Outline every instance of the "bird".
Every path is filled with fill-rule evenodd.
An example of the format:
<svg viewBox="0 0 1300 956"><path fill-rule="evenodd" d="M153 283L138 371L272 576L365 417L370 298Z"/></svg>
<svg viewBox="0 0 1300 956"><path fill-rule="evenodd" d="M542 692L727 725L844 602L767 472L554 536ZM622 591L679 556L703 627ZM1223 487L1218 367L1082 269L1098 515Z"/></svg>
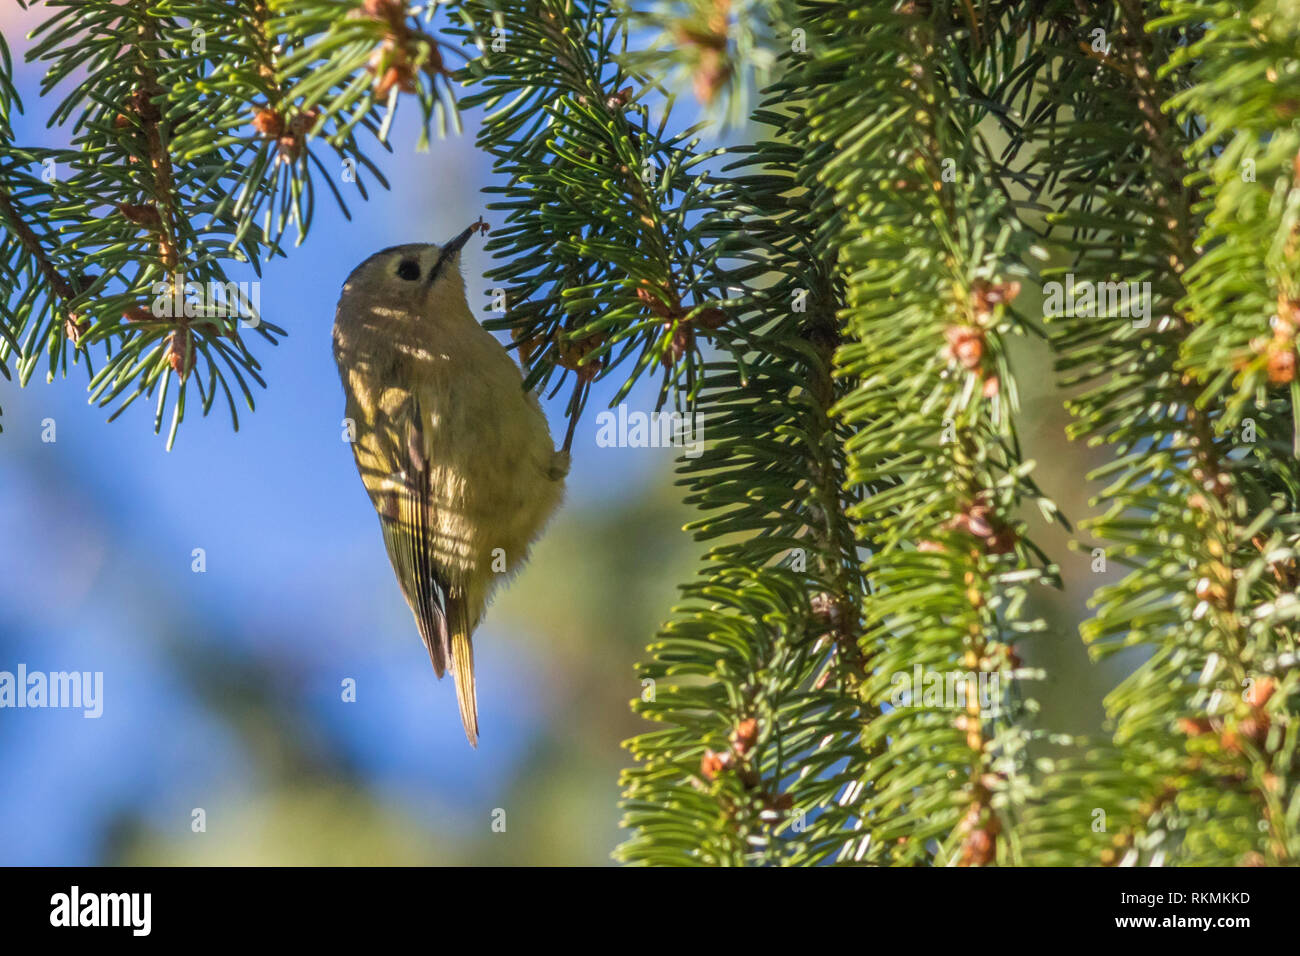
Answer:
<svg viewBox="0 0 1300 956"><path fill-rule="evenodd" d="M556 450L537 395L525 389L521 370L504 346L473 317L467 302L459 255L481 220L445 244L415 243L392 246L371 255L353 270L342 287L333 328L333 350L345 396L344 436L350 440L360 477L378 516L388 556L436 675L453 674L462 724L471 747L478 747L479 729L472 637L495 590L524 565L531 547L561 503L570 460L568 449Z"/></svg>

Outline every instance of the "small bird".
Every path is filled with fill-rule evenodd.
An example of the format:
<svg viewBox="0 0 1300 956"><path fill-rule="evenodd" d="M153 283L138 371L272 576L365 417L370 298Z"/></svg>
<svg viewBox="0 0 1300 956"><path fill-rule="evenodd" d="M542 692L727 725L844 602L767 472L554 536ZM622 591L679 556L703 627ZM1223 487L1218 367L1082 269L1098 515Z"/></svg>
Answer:
<svg viewBox="0 0 1300 956"><path fill-rule="evenodd" d="M481 223L477 223L446 244L405 244L382 250L361 263L344 283L333 328L333 348L346 398L345 420L361 479L378 514L388 554L438 678L449 668L454 677L461 717L470 745L477 747L478 725L472 635L495 588L522 566L531 545L561 501L570 454L556 450L536 395L524 390L521 371L505 348L471 316L458 261L461 249Z"/></svg>

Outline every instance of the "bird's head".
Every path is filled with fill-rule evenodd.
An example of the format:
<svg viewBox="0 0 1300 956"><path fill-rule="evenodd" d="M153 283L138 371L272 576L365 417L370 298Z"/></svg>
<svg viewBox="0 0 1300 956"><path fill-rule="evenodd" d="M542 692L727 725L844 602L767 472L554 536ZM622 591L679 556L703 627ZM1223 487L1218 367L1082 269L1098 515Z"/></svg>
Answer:
<svg viewBox="0 0 1300 956"><path fill-rule="evenodd" d="M454 318L469 314L460 267L460 252L476 228L472 226L444 245L413 243L389 247L371 256L354 269L344 284L339 303L338 320L380 326L445 317Z"/></svg>

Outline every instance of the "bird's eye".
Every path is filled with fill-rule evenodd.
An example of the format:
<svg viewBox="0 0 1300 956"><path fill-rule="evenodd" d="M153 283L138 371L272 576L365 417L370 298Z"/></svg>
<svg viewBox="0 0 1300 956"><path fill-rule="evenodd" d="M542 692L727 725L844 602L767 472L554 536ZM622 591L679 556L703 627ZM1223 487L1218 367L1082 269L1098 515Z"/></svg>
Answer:
<svg viewBox="0 0 1300 956"><path fill-rule="evenodd" d="M418 262L412 259L404 259L399 264L396 273L399 278L410 281L417 280L420 275L420 268Z"/></svg>

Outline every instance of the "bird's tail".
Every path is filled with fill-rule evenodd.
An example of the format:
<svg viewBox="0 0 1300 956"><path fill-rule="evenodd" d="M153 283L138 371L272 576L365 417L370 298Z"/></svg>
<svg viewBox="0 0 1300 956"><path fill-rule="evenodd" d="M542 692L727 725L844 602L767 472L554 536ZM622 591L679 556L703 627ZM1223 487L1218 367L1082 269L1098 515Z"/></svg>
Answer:
<svg viewBox="0 0 1300 956"><path fill-rule="evenodd" d="M466 601L459 597L451 597L447 602L447 612L451 654L450 669L454 678L461 718L468 741L473 747L477 747L478 725L476 688L471 631L472 626Z"/></svg>

